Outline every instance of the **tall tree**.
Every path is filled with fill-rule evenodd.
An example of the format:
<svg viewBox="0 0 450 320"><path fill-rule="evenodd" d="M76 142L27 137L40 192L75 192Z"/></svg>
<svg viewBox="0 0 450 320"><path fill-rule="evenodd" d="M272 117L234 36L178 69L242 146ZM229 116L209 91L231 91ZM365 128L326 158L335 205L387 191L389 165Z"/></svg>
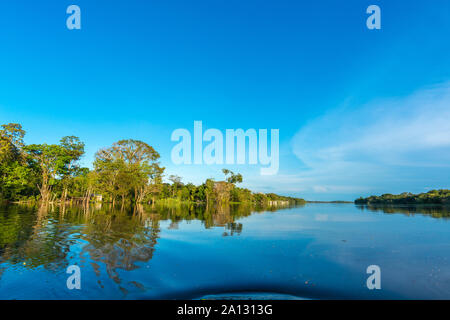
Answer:
<svg viewBox="0 0 450 320"><path fill-rule="evenodd" d="M51 144L53 145L43 144L32 144L24 147L24 149L40 170L41 178L41 182L38 186L41 196L41 200L44 202L48 202L50 198L52 186L55 184L55 177L58 172L65 164L67 160L65 150L59 145Z"/></svg>
<svg viewBox="0 0 450 320"><path fill-rule="evenodd" d="M79 172L80 168L78 162L84 154L84 148L85 144L81 142L79 138L74 136L65 136L60 141L61 150L63 154L61 155L62 159L61 166L58 170L58 174L61 178L62 186L63 188L61 197L61 201L65 201L67 197L68 191L68 186L72 179L74 178L75 174Z"/></svg>
<svg viewBox="0 0 450 320"><path fill-rule="evenodd" d="M25 131L23 130L21 125L16 123L11 123L0 126L3 128L0 131L0 161L7 161L18 160L18 159L22 153L22 149L24 145L23 139L25 135Z"/></svg>
<svg viewBox="0 0 450 320"><path fill-rule="evenodd" d="M205 182L204 193L205 193L207 205L211 202L214 195L214 189L215 181L212 179L207 179Z"/></svg>
<svg viewBox="0 0 450 320"><path fill-rule="evenodd" d="M21 125L16 123L9 123L1 126L0 135L0 198L12 200L16 199L23 191L32 189L30 182L33 178L23 152L25 131L23 130Z"/></svg>
<svg viewBox="0 0 450 320"><path fill-rule="evenodd" d="M116 199L118 195L118 185L119 181L118 177L120 172L124 167L123 162L115 157L110 147L107 149L102 149L97 152L95 156L94 166L95 170L95 177L96 189L106 193L110 198L114 207Z"/></svg>
<svg viewBox="0 0 450 320"><path fill-rule="evenodd" d="M177 195L177 190L180 185L181 187L182 182L182 178L176 175L171 175L170 174L169 179L172 183L172 197L175 198L176 193Z"/></svg>
<svg viewBox="0 0 450 320"><path fill-rule="evenodd" d="M222 171L226 177L226 181L229 183L233 184L238 183L242 183L243 179L241 174L236 174L230 170L228 169L222 169Z"/></svg>
<svg viewBox="0 0 450 320"><path fill-rule="evenodd" d="M131 194L135 202L141 202L151 189L149 186L161 176L164 168L160 167L158 160L160 156L151 146L142 141L129 139L130 140L121 140L115 143L109 148L100 150L97 154L95 164L96 170L109 176L108 180L112 183L110 190L114 199L117 195L121 196L123 203L126 196Z"/></svg>

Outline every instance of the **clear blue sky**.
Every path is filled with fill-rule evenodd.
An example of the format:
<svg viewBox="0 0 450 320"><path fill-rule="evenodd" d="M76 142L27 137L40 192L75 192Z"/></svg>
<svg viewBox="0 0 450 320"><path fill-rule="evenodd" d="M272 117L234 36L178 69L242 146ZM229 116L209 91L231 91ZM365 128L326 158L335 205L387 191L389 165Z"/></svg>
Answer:
<svg viewBox="0 0 450 320"><path fill-rule="evenodd" d="M27 132L26 143L57 143L61 136L77 134L86 144L85 164L89 165L96 150L124 138L141 139L154 146L162 155L161 161L169 174L178 173L187 182L199 183L209 177L221 178L219 167L201 166L176 166L171 163L170 152L175 143L170 141L171 132L178 128L192 128L194 120L202 120L205 127L221 129L275 128L280 130L280 169L277 176L259 176L259 167L231 167L244 174L244 186L259 191L296 195L314 200L339 199L352 200L356 197L376 193L421 192L431 188L448 188L450 179L450 2L446 0L422 1L389 0L303 1L204 0L50 1L17 1L0 2L0 118L2 123L20 122ZM72 3L81 7L82 29L70 31L66 27L66 9ZM382 30L366 29L366 8L373 3L381 7Z"/></svg>

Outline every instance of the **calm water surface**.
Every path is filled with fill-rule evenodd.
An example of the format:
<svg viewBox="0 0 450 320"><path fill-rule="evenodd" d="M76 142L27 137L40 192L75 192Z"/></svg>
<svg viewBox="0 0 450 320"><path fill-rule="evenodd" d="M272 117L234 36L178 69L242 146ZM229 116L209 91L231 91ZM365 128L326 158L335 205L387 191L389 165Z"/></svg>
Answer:
<svg viewBox="0 0 450 320"><path fill-rule="evenodd" d="M358 207L352 204L309 204L301 207L287 208L275 211L265 210L256 211L246 206L234 206L207 210L202 207L139 207L132 210L112 210L107 207L29 207L14 205L0 207L0 299L178 299L229 298L285 299L308 298L361 298L365 299L428 298L450 298L450 227L449 212L446 208L418 207L376 208ZM81 290L69 290L66 285L68 265L78 265L81 269ZM381 290L368 290L366 268L370 265L378 265L381 269Z"/></svg>

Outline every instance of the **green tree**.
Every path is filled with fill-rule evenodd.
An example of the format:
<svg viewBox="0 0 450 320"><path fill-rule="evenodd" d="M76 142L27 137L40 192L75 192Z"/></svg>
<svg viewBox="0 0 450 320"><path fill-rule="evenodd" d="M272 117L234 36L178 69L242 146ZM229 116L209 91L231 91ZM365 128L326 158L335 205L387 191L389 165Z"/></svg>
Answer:
<svg viewBox="0 0 450 320"><path fill-rule="evenodd" d="M65 136L60 141L60 145L62 148L62 165L58 169L58 174L61 178L62 188L62 192L61 201L64 202L67 197L69 184L73 181L74 176L79 172L80 168L78 162L84 154L84 148L85 144L78 139L80 138L73 136Z"/></svg>
<svg viewBox="0 0 450 320"><path fill-rule="evenodd" d="M0 130L0 161L10 161L19 160L19 158L22 154L22 149L24 145L23 139L25 135L25 131L23 130L21 125L16 123L10 123L1 126L3 130Z"/></svg>
<svg viewBox="0 0 450 320"><path fill-rule="evenodd" d="M0 198L12 200L16 200L26 192L32 193L33 188L30 184L34 178L32 174L23 152L25 131L23 130L21 125L16 123L10 123L1 126L0 135Z"/></svg>
<svg viewBox="0 0 450 320"><path fill-rule="evenodd" d="M151 146L142 141L129 139L130 140L121 140L115 143L109 148L100 150L96 155L96 159L94 163L95 169L99 174L99 181L104 185L107 192L111 194L113 204L118 194L122 199L123 204L127 196L132 196L135 202L139 202L143 201L146 195L155 190L155 185L160 179L164 170L157 161L160 156Z"/></svg>
<svg viewBox="0 0 450 320"><path fill-rule="evenodd" d="M231 184L242 183L243 179L242 175L238 173L239 174L236 174L230 170L226 169L222 169L222 171L226 177L226 181Z"/></svg>
<svg viewBox="0 0 450 320"><path fill-rule="evenodd" d="M182 181L181 177L180 177L176 175L171 175L170 174L169 179L172 183L172 197L175 198L175 196L177 193L177 189L182 186Z"/></svg>
<svg viewBox="0 0 450 320"><path fill-rule="evenodd" d="M56 182L55 177L59 170L64 166L66 161L64 149L59 145L51 144L53 145L43 144L34 144L24 147L24 149L30 158L36 165L35 167L39 168L41 177L38 187L41 195L41 199L44 203L50 201L51 191L52 187Z"/></svg>
<svg viewBox="0 0 450 320"><path fill-rule="evenodd" d="M214 189L215 181L212 179L207 179L204 184L204 193L206 197L206 201L207 205L211 202L213 201L214 193Z"/></svg>

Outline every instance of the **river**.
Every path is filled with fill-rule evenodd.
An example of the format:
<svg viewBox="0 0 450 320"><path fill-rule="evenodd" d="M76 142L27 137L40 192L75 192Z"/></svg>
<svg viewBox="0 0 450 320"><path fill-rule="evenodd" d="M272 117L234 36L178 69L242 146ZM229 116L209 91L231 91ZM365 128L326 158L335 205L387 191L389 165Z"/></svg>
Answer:
<svg viewBox="0 0 450 320"><path fill-rule="evenodd" d="M278 299L450 299L450 212L444 207L363 207L352 204L318 203L286 208L258 209L243 205L233 205L217 208L206 208L202 206L141 206L131 209L112 209L107 205L95 205L88 208L75 206L49 206L43 207L14 205L0 206L0 299L219 299L223 298ZM367 268L372 265L379 266L381 288L369 290L367 286ZM68 289L67 280L71 275L66 272L70 265L80 266L80 289Z"/></svg>

